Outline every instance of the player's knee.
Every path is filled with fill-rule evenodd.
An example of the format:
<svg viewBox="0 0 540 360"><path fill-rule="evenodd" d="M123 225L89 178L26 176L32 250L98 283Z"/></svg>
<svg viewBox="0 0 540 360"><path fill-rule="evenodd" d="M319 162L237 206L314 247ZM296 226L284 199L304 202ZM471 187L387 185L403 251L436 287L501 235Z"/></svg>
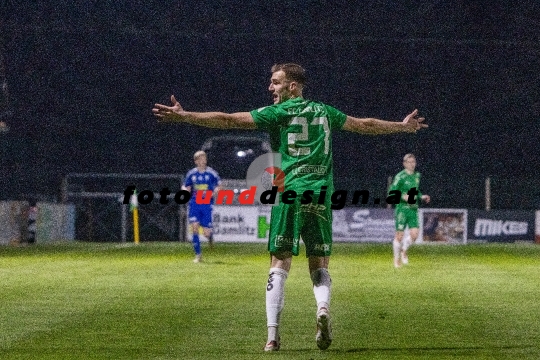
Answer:
<svg viewBox="0 0 540 360"><path fill-rule="evenodd" d="M325 268L321 268L314 270L310 275L310 276L314 286L330 286L332 281L329 273L327 269Z"/></svg>
<svg viewBox="0 0 540 360"><path fill-rule="evenodd" d="M273 260L285 261L289 261L291 260L293 255L291 251L280 251L278 252L271 252L272 261Z"/></svg>

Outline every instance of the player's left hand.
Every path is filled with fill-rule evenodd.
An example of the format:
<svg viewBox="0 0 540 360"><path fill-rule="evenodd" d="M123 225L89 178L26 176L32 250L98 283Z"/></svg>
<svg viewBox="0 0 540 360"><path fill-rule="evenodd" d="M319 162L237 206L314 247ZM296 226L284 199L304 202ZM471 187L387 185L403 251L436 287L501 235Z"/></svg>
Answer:
<svg viewBox="0 0 540 360"><path fill-rule="evenodd" d="M171 95L171 100L172 106L169 106L161 104L155 104L153 110L154 116L158 117L158 121L162 122L171 121L178 121L181 117L181 115L184 111L180 103L176 100L174 95Z"/></svg>
<svg viewBox="0 0 540 360"><path fill-rule="evenodd" d="M418 111L416 108L413 112L406 116L404 120L403 119L403 123L410 125L410 128L415 132L423 128L427 128L429 126L427 125L422 122L426 119L423 117L418 117Z"/></svg>
<svg viewBox="0 0 540 360"><path fill-rule="evenodd" d="M422 195L422 201L426 202L424 203L429 203L430 201L430 196L428 195Z"/></svg>

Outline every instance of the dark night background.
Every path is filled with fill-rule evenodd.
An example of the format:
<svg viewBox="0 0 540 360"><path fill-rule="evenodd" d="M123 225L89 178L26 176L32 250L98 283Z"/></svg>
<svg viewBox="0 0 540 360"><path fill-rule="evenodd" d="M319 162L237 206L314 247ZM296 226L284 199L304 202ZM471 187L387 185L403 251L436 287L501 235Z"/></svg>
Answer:
<svg viewBox="0 0 540 360"><path fill-rule="evenodd" d="M307 69L310 81L304 95L332 105L350 115L399 121L416 107L431 127L415 135L365 136L341 132L333 136L337 185L364 189L385 188L387 178L402 169L401 159L406 152L415 152L423 179L423 191L433 197L433 207L484 207L484 179L490 175L493 180L493 208L531 209L540 207L540 61L540 7L537 2L471 1L368 1L355 5L346 1L263 2L255 1L234 2L95 1L3 1L0 13L0 46L8 92L3 94L0 111L12 111L13 115L4 117L11 131L1 135L1 199L18 199L34 194L58 200L61 178L70 172L183 173L193 166L192 155L208 136L223 134L219 131L191 126L158 124L150 112L155 102L168 103L172 93L188 111L247 111L270 103L269 69L275 62L298 62Z"/></svg>

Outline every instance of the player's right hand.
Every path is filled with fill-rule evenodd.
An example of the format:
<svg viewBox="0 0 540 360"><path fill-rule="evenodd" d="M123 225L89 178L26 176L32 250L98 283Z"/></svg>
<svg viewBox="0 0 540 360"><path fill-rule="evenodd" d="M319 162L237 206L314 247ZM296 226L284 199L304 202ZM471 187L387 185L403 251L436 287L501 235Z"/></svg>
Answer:
<svg viewBox="0 0 540 360"><path fill-rule="evenodd" d="M178 121L181 113L185 111L180 104L176 99L174 95L171 95L171 100L172 106L169 106L161 104L155 104L153 110L154 116L158 117L158 121Z"/></svg>

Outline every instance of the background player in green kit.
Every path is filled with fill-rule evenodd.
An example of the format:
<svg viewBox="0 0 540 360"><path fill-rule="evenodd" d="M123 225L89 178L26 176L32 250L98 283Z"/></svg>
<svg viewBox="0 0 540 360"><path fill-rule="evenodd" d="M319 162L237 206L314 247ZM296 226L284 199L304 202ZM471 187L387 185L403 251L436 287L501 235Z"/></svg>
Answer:
<svg viewBox="0 0 540 360"><path fill-rule="evenodd" d="M297 255L300 238L305 243L309 270L317 307L316 321L317 325L316 344L321 349L329 348L332 340L329 311L331 290L331 280L328 270L329 258L332 248L332 216L329 202L319 194L333 191L332 133L340 129L365 134L413 133L428 126L422 123L423 118L418 118L416 109L401 122L385 121L372 118L354 118L322 103L304 99L302 93L305 82L305 71L300 65L290 63L274 65L271 70L272 74L268 90L272 93L274 105L247 112L232 113L212 112L186 112L172 95L172 107L156 103L152 113L162 121L175 121L215 128L262 129L270 134L272 150L280 153L282 157L281 167L285 175L285 190L278 205L272 209L270 234L268 246L271 257L269 276L266 289L266 305L268 336L264 351L276 351L280 349L279 320L284 304L284 287L291 265L293 255ZM292 199L293 192L302 196Z"/></svg>
<svg viewBox="0 0 540 360"><path fill-rule="evenodd" d="M414 155L409 153L404 156L403 161L404 170L400 171L393 179L390 191L401 191L401 198L395 209L395 222L396 232L393 244L394 266L399 268L402 264L408 264L408 258L407 251L409 247L418 237L418 208L421 201L429 203L430 199L429 195L422 194L419 187L420 183L420 173L415 171L416 163L416 159ZM414 188L418 193L413 197L407 193ZM409 230L409 236L404 237L404 233L407 226Z"/></svg>

